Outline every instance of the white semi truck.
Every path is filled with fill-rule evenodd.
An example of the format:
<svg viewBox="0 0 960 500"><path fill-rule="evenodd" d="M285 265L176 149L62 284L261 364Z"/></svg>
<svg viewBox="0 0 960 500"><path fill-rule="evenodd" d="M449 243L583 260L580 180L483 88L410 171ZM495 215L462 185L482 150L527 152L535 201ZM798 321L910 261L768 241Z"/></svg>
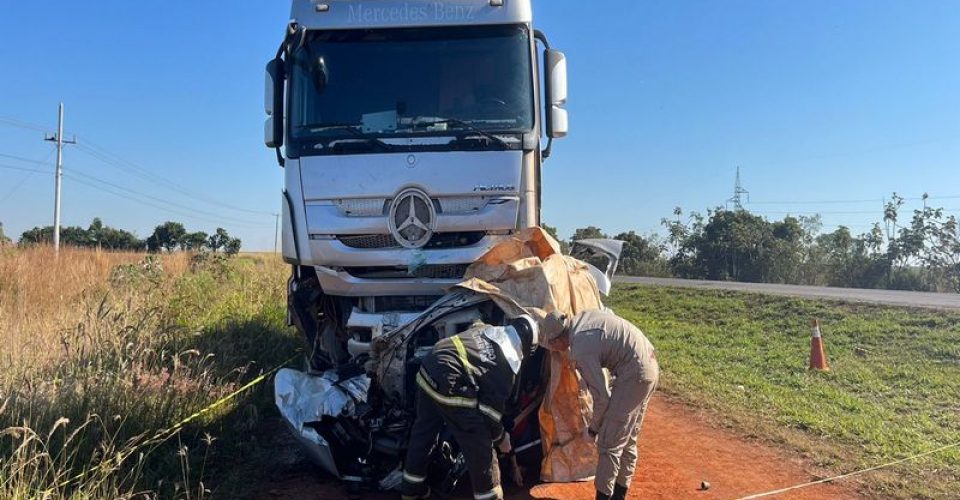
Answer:
<svg viewBox="0 0 960 500"><path fill-rule="evenodd" d="M419 359L438 338L456 333L477 322L503 326L509 318L485 297L445 291L461 281L468 266L500 242L523 229L540 225L541 171L552 142L568 133L566 61L532 25L532 0L293 0L291 19L276 57L267 65L265 143L275 151L285 174L282 219L282 255L293 270L288 285L289 320L308 340L310 381L292 375L277 382L278 402L293 430L321 465L341 478L386 489L398 484L399 464L412 418L412 377ZM454 442L446 442L437 451L443 481L450 487L464 470ZM391 361L375 375L369 370L372 342L389 334L395 339ZM527 392L519 401L537 401L542 354L524 362ZM316 422L306 422L297 394L304 391L325 392L336 386L342 389L336 409L315 395L304 397Z"/></svg>
<svg viewBox="0 0 960 500"><path fill-rule="evenodd" d="M319 369L342 362L352 355L347 348L362 349L369 338L416 316L462 278L466 267L505 237L540 223L541 167L550 152L550 141L567 133L565 57L550 47L545 36L533 28L531 0L294 0L286 37L267 69L265 143L275 150L286 175L282 204L282 255L293 268L289 286L291 320L315 347L311 362Z"/></svg>

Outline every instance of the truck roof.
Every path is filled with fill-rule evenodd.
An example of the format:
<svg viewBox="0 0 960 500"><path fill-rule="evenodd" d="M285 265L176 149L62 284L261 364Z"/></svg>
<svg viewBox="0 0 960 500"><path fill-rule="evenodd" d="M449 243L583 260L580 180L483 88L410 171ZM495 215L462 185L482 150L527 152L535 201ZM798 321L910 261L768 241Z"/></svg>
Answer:
<svg viewBox="0 0 960 500"><path fill-rule="evenodd" d="M530 23L532 19L531 0L293 0L291 15L291 20L309 29L345 29L469 25Z"/></svg>

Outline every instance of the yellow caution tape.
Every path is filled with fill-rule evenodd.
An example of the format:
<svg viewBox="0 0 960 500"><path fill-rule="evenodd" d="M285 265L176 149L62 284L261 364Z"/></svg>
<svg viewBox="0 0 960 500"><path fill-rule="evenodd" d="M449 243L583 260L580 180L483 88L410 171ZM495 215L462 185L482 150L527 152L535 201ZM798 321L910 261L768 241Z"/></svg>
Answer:
<svg viewBox="0 0 960 500"><path fill-rule="evenodd" d="M258 385L301 355L299 353L270 370L261 374L234 391L220 398L212 403L177 422L171 426L159 431L151 438L133 446L127 450L116 455L114 466L119 466L132 455L144 447L151 445L157 446L163 443L178 433L184 426L202 416L220 407L241 394ZM98 469L111 465L110 461L105 461L94 469L82 472L57 484L54 488L63 488L88 475Z"/></svg>
<svg viewBox="0 0 960 500"><path fill-rule="evenodd" d="M741 497L737 500L748 500L781 494L786 492L820 484L831 482L889 467L945 451L952 448L960 447L960 442L943 446L915 455L883 464L864 469L827 478L796 485L772 491Z"/></svg>

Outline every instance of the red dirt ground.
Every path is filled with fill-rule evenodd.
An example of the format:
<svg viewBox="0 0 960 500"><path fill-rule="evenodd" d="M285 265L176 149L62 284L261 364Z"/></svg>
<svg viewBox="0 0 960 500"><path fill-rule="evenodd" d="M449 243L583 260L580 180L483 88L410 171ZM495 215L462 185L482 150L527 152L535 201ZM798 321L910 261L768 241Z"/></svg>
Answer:
<svg viewBox="0 0 960 500"><path fill-rule="evenodd" d="M730 431L716 427L700 414L684 405L655 396L648 413L640 441L640 465L628 498L635 499L670 499L683 498L706 499L728 499L777 489L817 479L811 465L777 448L743 439ZM274 483L262 485L256 498L271 499L324 499L347 498L346 491L337 482L313 469L300 466L293 467ZM579 483L537 485L528 491L508 490L508 499L594 499L593 482ZM858 497L856 483L818 485L775 497L794 499L833 499ZM366 498L397 499L399 495L362 495ZM712 485L708 491L699 491L702 480Z"/></svg>

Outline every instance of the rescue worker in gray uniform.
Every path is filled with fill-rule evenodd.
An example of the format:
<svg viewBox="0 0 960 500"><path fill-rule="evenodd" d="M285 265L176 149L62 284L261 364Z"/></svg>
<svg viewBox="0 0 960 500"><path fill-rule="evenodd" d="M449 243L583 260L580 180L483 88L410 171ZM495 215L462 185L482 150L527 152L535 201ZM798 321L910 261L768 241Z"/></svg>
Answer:
<svg viewBox="0 0 960 500"><path fill-rule="evenodd" d="M572 318L551 312L540 325L543 346L554 351L569 351L571 358L593 398L593 416L588 428L589 435L596 440L599 454L595 483L598 499L624 500L638 461L637 442L649 400L658 383L659 370L654 347L636 326L610 312L597 310L583 312ZM613 378L612 391L604 373L605 368Z"/></svg>
<svg viewBox="0 0 960 500"><path fill-rule="evenodd" d="M440 340L422 360L416 379L417 386L416 420L412 428L404 465L402 495L404 500L427 498L430 494L427 479L430 458L444 423L449 427L464 456L476 500L503 499L498 461L494 446L506 455L512 451L509 435L503 428L502 416L515 384L522 360L538 347L538 323L528 316L521 316L504 327L481 325L454 336Z"/></svg>

